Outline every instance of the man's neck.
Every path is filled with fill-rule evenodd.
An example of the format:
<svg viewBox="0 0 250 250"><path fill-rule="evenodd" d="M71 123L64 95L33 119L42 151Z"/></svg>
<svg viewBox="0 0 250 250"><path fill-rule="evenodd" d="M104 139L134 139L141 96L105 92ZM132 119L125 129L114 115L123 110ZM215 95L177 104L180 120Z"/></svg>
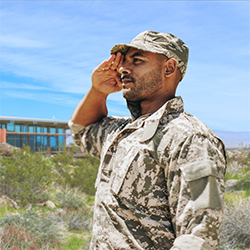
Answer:
<svg viewBox="0 0 250 250"><path fill-rule="evenodd" d="M176 96L172 95L168 95L170 96L163 95L165 96L159 96L153 100L145 100L140 103L141 110L140 111L140 116L143 115L150 114L156 112L159 108L163 106L163 104L172 99Z"/></svg>

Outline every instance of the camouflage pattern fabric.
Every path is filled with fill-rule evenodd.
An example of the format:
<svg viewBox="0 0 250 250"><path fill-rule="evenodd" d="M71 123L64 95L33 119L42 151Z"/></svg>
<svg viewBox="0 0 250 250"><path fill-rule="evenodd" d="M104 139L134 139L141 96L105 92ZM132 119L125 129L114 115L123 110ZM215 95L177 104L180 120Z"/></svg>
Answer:
<svg viewBox="0 0 250 250"><path fill-rule="evenodd" d="M218 249L220 224L222 215L222 208L224 188L225 160L225 151L223 143L213 132L195 117L184 111L181 97L177 97L165 103L159 110L152 114L139 117L108 117L98 122L85 127L69 122L74 140L81 148L83 152L100 159L101 163L96 181L96 195L91 250L120 250L131 249L164 250L168 249L175 250L199 250Z"/></svg>

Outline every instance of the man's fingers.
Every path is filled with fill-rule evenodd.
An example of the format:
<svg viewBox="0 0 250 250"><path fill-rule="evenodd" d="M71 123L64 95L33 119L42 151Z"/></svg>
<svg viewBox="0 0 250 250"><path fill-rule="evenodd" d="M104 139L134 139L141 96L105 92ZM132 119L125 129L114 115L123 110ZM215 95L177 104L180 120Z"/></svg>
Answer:
<svg viewBox="0 0 250 250"><path fill-rule="evenodd" d="M121 66L122 68L124 57L124 56L122 53L118 66L117 65L117 70L118 72Z"/></svg>
<svg viewBox="0 0 250 250"><path fill-rule="evenodd" d="M111 66L110 65L111 70L116 70L118 65L119 65L122 54L121 54L119 51L116 55L115 59Z"/></svg>
<svg viewBox="0 0 250 250"><path fill-rule="evenodd" d="M106 60L102 62L97 68L98 71L100 71L104 69L106 66L107 68L108 60Z"/></svg>
<svg viewBox="0 0 250 250"><path fill-rule="evenodd" d="M112 64L116 57L116 55L112 54L108 60L107 59L107 63L105 67L104 66L104 70L108 70Z"/></svg>
<svg viewBox="0 0 250 250"><path fill-rule="evenodd" d="M118 71L120 67L121 67L123 62L123 58L124 56L119 52L115 55L111 55L109 59L102 62L97 68L98 71L104 70L108 70L110 69L115 71L116 70Z"/></svg>

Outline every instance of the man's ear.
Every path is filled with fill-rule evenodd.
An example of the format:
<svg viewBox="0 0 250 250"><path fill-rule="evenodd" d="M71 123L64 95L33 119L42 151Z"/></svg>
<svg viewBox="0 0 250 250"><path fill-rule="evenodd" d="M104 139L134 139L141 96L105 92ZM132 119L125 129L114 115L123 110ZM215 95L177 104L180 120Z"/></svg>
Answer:
<svg viewBox="0 0 250 250"><path fill-rule="evenodd" d="M169 59L165 62L164 69L164 73L166 77L170 77L177 69L177 63L175 59L171 58Z"/></svg>

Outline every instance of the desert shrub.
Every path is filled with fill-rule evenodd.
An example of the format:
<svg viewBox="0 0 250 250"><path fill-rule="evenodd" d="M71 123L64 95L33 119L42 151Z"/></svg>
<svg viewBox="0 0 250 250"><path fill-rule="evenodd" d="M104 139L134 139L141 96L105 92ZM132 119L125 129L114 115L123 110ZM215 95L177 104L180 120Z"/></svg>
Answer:
<svg viewBox="0 0 250 250"><path fill-rule="evenodd" d="M236 248L230 248L224 245L225 246L220 246L219 250L240 250L242 249Z"/></svg>
<svg viewBox="0 0 250 250"><path fill-rule="evenodd" d="M19 249L13 247L23 247L21 249L52 249L60 247L60 243L62 239L62 235L59 229L54 222L50 219L39 215L31 210L24 213L7 215L0 219L0 240L1 244L7 244L9 248L6 249ZM19 241L16 240L19 239Z"/></svg>
<svg viewBox="0 0 250 250"><path fill-rule="evenodd" d="M81 191L77 188L70 188L69 186L63 187L65 186L58 186L57 191L54 195L54 202L64 209L59 210L51 211L48 216L54 221L66 227L68 231L77 230L84 231L88 231L92 228L93 205L93 200L94 198L87 195Z"/></svg>
<svg viewBox="0 0 250 250"><path fill-rule="evenodd" d="M84 205L83 197L77 194L76 194L71 190L65 189L60 192L56 193L56 198L60 206L66 209L72 209L76 210L81 209L85 206Z"/></svg>
<svg viewBox="0 0 250 250"><path fill-rule="evenodd" d="M82 236L83 237L79 237L75 235L70 235L67 240L63 246L62 250L73 250L80 249L85 250L89 249L90 241L90 239L87 239Z"/></svg>
<svg viewBox="0 0 250 250"><path fill-rule="evenodd" d="M80 154L81 153L81 149L77 146L75 146L77 145L73 143L69 143L67 146L67 152L69 152L73 154Z"/></svg>
<svg viewBox="0 0 250 250"><path fill-rule="evenodd" d="M246 198L245 200L240 202L238 205L234 204L228 204L224 206L224 213L221 228L221 245L223 246L224 245L229 248L234 248L245 249L250 247L250 212L249 214L250 207L250 203Z"/></svg>
<svg viewBox="0 0 250 250"><path fill-rule="evenodd" d="M56 182L62 185L66 185L70 182L71 178L71 172L73 164L74 164L73 153L72 153L65 150L59 154L55 155L49 159L51 160L54 170L56 174Z"/></svg>
<svg viewBox="0 0 250 250"><path fill-rule="evenodd" d="M224 204L228 205L232 205L237 203L237 201L240 205L241 200L244 199L248 198L246 192L242 191L243 192L226 192L224 196Z"/></svg>
<svg viewBox="0 0 250 250"><path fill-rule="evenodd" d="M42 250L41 246L37 242L37 240L35 236L28 231L25 230L21 228L17 228L14 226L7 226L2 230L0 232L0 249L8 250L9 249L22 250L26 249L33 250Z"/></svg>
<svg viewBox="0 0 250 250"><path fill-rule="evenodd" d="M91 214L84 212L78 213L74 212L70 214L68 220L68 228L71 232L73 230L90 231L92 227L92 218Z"/></svg>
<svg viewBox="0 0 250 250"><path fill-rule="evenodd" d="M75 160L73 158L73 152L69 151L68 153L65 149L59 154L57 154L50 158L51 161L55 164L60 164L56 167L58 167L58 170L60 170L60 167L58 166L64 165L62 166L66 166L70 164L73 164Z"/></svg>
<svg viewBox="0 0 250 250"><path fill-rule="evenodd" d="M5 195L13 199L19 201L23 206L29 203L44 202L44 194L51 186L54 176L53 172L51 170L51 166L44 156L40 154L32 152L29 147L25 147L25 149L23 150L14 151L12 157L8 158L4 156L1 162L0 173L0 195Z"/></svg>
<svg viewBox="0 0 250 250"><path fill-rule="evenodd" d="M49 218L59 224L67 228L67 230L72 231L74 230L79 231L90 231L92 227L92 212L91 212L87 210L75 211L70 211L68 208L65 213L62 213L52 212L49 214Z"/></svg>
<svg viewBox="0 0 250 250"><path fill-rule="evenodd" d="M99 165L99 160L92 157L87 157L76 159L73 158L73 151L68 152L64 151L60 155L58 154L51 158L51 160L58 175L56 182L62 185L67 185L73 188L77 187L82 191L90 195L94 195L95 191L95 187L94 187Z"/></svg>
<svg viewBox="0 0 250 250"><path fill-rule="evenodd" d="M86 157L78 159L77 159L75 163L74 164L75 167L73 173L72 172L70 183L69 183L71 187L76 187L78 188L85 193L89 195L94 195L95 193L95 180L97 176L99 164L99 160L96 159L92 157Z"/></svg>
<svg viewBox="0 0 250 250"><path fill-rule="evenodd" d="M250 195L250 180L241 180L243 181L239 182L240 183L236 185L235 190L239 191L241 190L245 191L246 195L246 197L249 197Z"/></svg>
<svg viewBox="0 0 250 250"><path fill-rule="evenodd" d="M64 186L68 185L73 188L76 187L88 194L94 195L95 191L94 185L97 174L99 164L98 160L91 157L87 157L78 159L73 159L73 152L63 152L50 158L37 153L32 152L28 146L23 150L15 151L12 156L8 158L4 157L1 161L0 170L0 195L5 195L16 201L19 201L23 205L30 203L34 203L43 202L49 199L50 187L51 189L53 184L57 183Z"/></svg>

